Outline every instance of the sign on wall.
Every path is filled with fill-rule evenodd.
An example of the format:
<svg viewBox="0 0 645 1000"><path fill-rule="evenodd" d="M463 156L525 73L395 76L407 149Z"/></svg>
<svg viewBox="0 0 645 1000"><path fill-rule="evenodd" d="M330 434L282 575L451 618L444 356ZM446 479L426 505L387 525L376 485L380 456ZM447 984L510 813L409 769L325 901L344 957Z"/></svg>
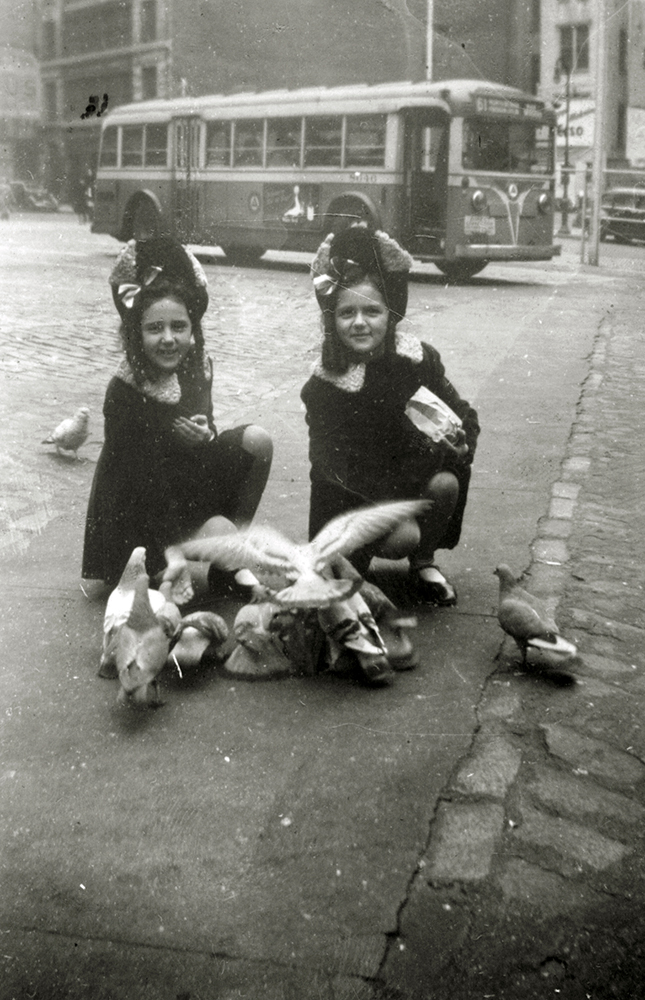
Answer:
<svg viewBox="0 0 645 1000"><path fill-rule="evenodd" d="M593 146L593 140L595 113L595 102L587 98L578 98L572 97L569 103L568 125L569 147L577 146L588 147ZM567 123L566 105L564 100L557 111L557 144L559 148L565 145L565 135Z"/></svg>

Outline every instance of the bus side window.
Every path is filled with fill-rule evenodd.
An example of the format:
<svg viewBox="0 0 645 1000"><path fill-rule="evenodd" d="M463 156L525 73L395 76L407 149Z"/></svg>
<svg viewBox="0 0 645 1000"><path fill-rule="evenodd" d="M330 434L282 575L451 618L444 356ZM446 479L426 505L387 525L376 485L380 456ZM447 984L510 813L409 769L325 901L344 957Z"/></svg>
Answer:
<svg viewBox="0 0 645 1000"><path fill-rule="evenodd" d="M146 126L145 141L145 166L167 166L168 128L166 124L149 124Z"/></svg>
<svg viewBox="0 0 645 1000"><path fill-rule="evenodd" d="M101 144L100 165L104 167L113 166L117 166L118 138L118 130L116 126L109 126L104 129Z"/></svg>
<svg viewBox="0 0 645 1000"><path fill-rule="evenodd" d="M207 147L206 162L207 166L218 166L229 167L231 159L231 123L227 121L214 121L208 123L207 130Z"/></svg>
<svg viewBox="0 0 645 1000"><path fill-rule="evenodd" d="M385 137L386 115L364 115L362 116L346 116L346 127L345 166L368 166L383 167L385 158Z"/></svg>
<svg viewBox="0 0 645 1000"><path fill-rule="evenodd" d="M305 166L341 166L342 134L342 119L338 117L312 117L305 120Z"/></svg>
<svg viewBox="0 0 645 1000"><path fill-rule="evenodd" d="M264 120L242 120L236 121L234 144L234 166L262 166L263 152Z"/></svg>
<svg viewBox="0 0 645 1000"><path fill-rule="evenodd" d="M267 156L266 163L267 167L277 166L300 167L302 121L301 117L292 119L269 119L267 127Z"/></svg>
<svg viewBox="0 0 645 1000"><path fill-rule="evenodd" d="M122 130L122 166L143 166L143 126L124 126Z"/></svg>

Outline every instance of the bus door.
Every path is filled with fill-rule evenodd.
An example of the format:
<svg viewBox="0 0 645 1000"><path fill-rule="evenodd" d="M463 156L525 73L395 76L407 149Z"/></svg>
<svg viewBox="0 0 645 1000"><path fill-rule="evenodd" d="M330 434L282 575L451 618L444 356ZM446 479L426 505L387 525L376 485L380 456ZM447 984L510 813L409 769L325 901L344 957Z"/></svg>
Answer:
<svg viewBox="0 0 645 1000"><path fill-rule="evenodd" d="M441 241L445 238L448 189L449 120L444 111L423 109L409 109L404 116L404 130L405 142L404 157L406 184L406 200L407 242L413 253L435 255L442 253Z"/></svg>
<svg viewBox="0 0 645 1000"><path fill-rule="evenodd" d="M182 242L193 241L199 228L199 193L198 178L200 139L200 119L192 117L174 119L172 124L173 134L173 160L171 201L172 205L172 232Z"/></svg>

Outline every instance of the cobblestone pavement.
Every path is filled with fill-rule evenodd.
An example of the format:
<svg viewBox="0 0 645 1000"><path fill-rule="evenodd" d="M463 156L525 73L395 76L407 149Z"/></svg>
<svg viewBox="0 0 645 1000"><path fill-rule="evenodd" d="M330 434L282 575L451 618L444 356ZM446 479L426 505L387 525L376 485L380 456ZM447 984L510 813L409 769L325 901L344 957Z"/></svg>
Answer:
<svg viewBox="0 0 645 1000"><path fill-rule="evenodd" d="M645 451L645 342L641 330L645 295L641 284L619 309L611 306L597 333L590 368L548 512L539 524L526 586L554 606L564 634L578 642L583 652L571 674L541 673L539 660L525 673L516 671L517 649L506 639L496 671L487 681L477 712L479 725L470 753L458 764L435 815L425 857L421 860L381 973L388 985L381 996L458 1000L483 997L511 1000L538 997L636 1000L645 990L645 837Z"/></svg>

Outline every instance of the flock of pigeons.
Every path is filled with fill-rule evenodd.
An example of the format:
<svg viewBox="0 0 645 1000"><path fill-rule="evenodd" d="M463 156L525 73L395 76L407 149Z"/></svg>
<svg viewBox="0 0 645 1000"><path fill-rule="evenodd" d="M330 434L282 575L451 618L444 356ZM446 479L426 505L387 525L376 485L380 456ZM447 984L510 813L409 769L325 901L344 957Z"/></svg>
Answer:
<svg viewBox="0 0 645 1000"><path fill-rule="evenodd" d="M333 664L346 649L352 652L369 678L370 665L399 659L399 670L412 665L413 651L406 631L416 620L402 617L381 590L363 581L346 557L428 508L428 501L402 501L372 505L332 519L310 543L297 545L270 527L253 527L232 535L207 537L189 541L172 550L174 560L206 560L227 571L249 570L257 581L261 603L248 605L237 614L233 629L236 645L226 660L226 671L248 677L291 673L299 625L301 645L303 612L315 610L328 646L328 659ZM222 618L212 612L198 611L182 616L178 606L192 596L184 578L176 587L177 563L158 591L150 588L143 546L134 549L118 584L109 597L105 611L103 643L99 675L120 679L118 702L155 706L161 704L157 678L168 662L180 673L199 664L206 650L223 661L230 631ZM556 622L544 603L521 587L509 567L503 563L494 570L499 579L498 621L503 631L513 638L522 654L522 667L526 667L529 650L553 655L558 663L576 657L577 647L560 635ZM61 422L43 443L54 443L58 453L77 452L89 434L89 409L81 406L72 417Z"/></svg>

